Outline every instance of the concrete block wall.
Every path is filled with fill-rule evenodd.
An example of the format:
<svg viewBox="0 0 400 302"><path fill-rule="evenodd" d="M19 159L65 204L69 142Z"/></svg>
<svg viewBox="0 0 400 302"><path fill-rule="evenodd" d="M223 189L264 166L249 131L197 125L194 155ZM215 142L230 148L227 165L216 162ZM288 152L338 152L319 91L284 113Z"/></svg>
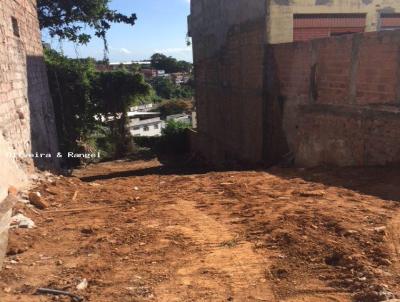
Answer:
<svg viewBox="0 0 400 302"><path fill-rule="evenodd" d="M8 187L12 185L16 187L22 187L28 184L29 176L34 172L35 166L48 169L57 168L57 163L54 159L34 159L21 156L13 159L15 155L31 154L36 152L57 154L57 139L55 127L53 109L49 91L45 65L43 58L43 52L36 8L36 0L2 0L0 4L0 209L7 194ZM6 243L5 223L10 212L0 212L0 251L4 251Z"/></svg>
<svg viewBox="0 0 400 302"><path fill-rule="evenodd" d="M274 126L282 128L289 148L293 153L297 164L303 166L314 166L324 164L331 164L343 166L376 165L398 164L400 160L400 85L400 31L389 31L387 32L359 34L307 42L283 44L270 46L273 53L269 63L276 66L274 74L266 77L278 83L276 94L280 97L267 99L267 106L277 102L283 109L281 123Z"/></svg>
<svg viewBox="0 0 400 302"><path fill-rule="evenodd" d="M254 162L262 161L262 137L258 135L262 130L263 76L264 46L266 37L265 16L266 4L264 0L217 0L198 0L192 2L192 14L190 20L190 32L193 38L196 85L196 90L198 129L198 141L195 147L209 159L215 162L228 161L233 159Z"/></svg>

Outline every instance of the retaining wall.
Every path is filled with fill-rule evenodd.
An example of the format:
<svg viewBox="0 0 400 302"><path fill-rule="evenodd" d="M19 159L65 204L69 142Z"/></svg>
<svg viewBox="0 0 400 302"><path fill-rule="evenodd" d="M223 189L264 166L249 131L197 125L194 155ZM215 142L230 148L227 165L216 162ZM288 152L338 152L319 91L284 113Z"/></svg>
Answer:
<svg viewBox="0 0 400 302"><path fill-rule="evenodd" d="M13 156L31 154L36 152L43 153L57 153L57 139L55 127L53 109L49 91L45 65L43 58L43 52L36 8L36 0L2 0L0 6L0 168L0 210L7 195L8 186L23 187L28 183L30 175L34 172L35 167L50 169L57 168L57 163L54 159L34 159L22 156L15 158ZM0 264L7 242L7 235L5 231L10 212L3 207L3 211L0 211Z"/></svg>

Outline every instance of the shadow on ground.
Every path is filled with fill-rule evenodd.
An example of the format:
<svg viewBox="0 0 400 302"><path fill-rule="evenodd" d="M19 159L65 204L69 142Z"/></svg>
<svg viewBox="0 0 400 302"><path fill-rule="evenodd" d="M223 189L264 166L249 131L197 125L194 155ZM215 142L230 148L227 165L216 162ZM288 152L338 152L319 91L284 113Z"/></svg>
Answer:
<svg viewBox="0 0 400 302"><path fill-rule="evenodd" d="M225 166L217 167L204 164L194 161L189 157L184 158L180 157L177 158L170 157L159 159L161 165L148 167L141 169L137 169L122 171L117 171L104 174L81 177L79 178L85 182L91 182L99 180L106 180L116 178L123 178L139 176L156 175L189 175L204 174L212 172L241 171L251 170L251 167L237 166ZM136 157L132 159L127 159L124 161L128 164L133 161L138 160ZM154 160L154 158L147 158L141 160L149 161Z"/></svg>
<svg viewBox="0 0 400 302"><path fill-rule="evenodd" d="M269 169L251 166L246 166L238 164L218 167L205 164L201 161L188 157L167 157L159 159L160 165L122 171L112 171L112 172L81 177L81 181L90 182L99 180L103 180L151 175L189 175L204 174L214 172L239 171L245 171L249 170L272 174L285 179L289 179L299 178L309 182L320 183L330 187L339 187L349 189L360 193L378 197L387 200L400 201L400 168L396 167L379 167L357 168L334 168L324 167L308 169L274 167ZM128 167L130 162L140 159L136 157L129 159L125 159ZM151 160L149 157L141 160Z"/></svg>
<svg viewBox="0 0 400 302"><path fill-rule="evenodd" d="M334 168L322 167L320 168L306 169L286 168L288 169L274 168L267 171L270 173L286 179L300 178L310 182L322 183L327 186L340 187L352 190L361 193L381 198L387 200L400 201L400 167L369 167L359 168L355 167L349 168Z"/></svg>

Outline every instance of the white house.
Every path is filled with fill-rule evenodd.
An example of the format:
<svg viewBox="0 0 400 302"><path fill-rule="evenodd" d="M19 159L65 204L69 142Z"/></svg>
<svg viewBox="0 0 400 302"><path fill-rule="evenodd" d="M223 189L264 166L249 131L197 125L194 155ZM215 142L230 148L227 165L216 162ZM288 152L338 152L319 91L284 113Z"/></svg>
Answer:
<svg viewBox="0 0 400 302"><path fill-rule="evenodd" d="M165 126L165 122L160 119L160 113L156 112L140 112L136 111L134 112L128 112L129 121L127 126L132 136L161 136L162 130Z"/></svg>
<svg viewBox="0 0 400 302"><path fill-rule="evenodd" d="M153 109L154 105L153 103L148 103L150 104L144 104L131 107L130 110L132 112L138 111L142 112L144 111L148 111L152 109Z"/></svg>

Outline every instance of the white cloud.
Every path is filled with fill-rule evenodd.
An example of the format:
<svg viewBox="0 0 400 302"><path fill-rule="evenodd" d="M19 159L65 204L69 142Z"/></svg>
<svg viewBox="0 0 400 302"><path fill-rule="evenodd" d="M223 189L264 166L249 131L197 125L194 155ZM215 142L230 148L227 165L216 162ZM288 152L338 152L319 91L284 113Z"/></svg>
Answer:
<svg viewBox="0 0 400 302"><path fill-rule="evenodd" d="M111 53L113 53L123 55L131 55L132 53L132 51L126 48L120 48L110 47L109 49Z"/></svg>
<svg viewBox="0 0 400 302"><path fill-rule="evenodd" d="M120 48L119 51L124 54L130 54L133 53L129 50L125 48Z"/></svg>

